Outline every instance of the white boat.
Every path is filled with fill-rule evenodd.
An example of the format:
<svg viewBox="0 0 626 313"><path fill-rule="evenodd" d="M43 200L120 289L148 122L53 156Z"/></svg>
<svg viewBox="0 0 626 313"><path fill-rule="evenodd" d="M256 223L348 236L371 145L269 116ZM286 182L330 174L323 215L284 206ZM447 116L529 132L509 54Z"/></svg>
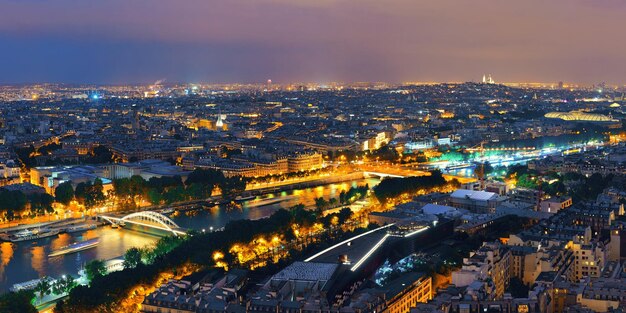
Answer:
<svg viewBox="0 0 626 313"><path fill-rule="evenodd" d="M34 289L41 280L44 279L48 281L52 281L52 279L48 277L43 277L45 278L40 278L31 280L24 282L15 284L11 287L8 289L12 292L17 292L23 290L30 290Z"/></svg>
<svg viewBox="0 0 626 313"><path fill-rule="evenodd" d="M69 233L79 232L89 230L98 228L96 224L83 224L81 225L73 226L66 229L66 232Z"/></svg>
<svg viewBox="0 0 626 313"><path fill-rule="evenodd" d="M243 202L251 200L253 200L257 197L256 196L249 196L246 197L238 196L235 198L235 201L239 202Z"/></svg>
<svg viewBox="0 0 626 313"><path fill-rule="evenodd" d="M61 248L49 254L49 257L51 257L63 255L77 252L81 251L95 247L100 243L99 238L95 238L93 239L92 239L80 242L76 242L69 245Z"/></svg>
<svg viewBox="0 0 626 313"><path fill-rule="evenodd" d="M295 198L295 196L285 196L283 197L269 198L261 199L253 201L248 202L246 206L248 208L252 208L270 205L278 203L289 200Z"/></svg>
<svg viewBox="0 0 626 313"><path fill-rule="evenodd" d="M60 231L59 229L52 229L54 230L47 229L42 230L24 230L10 236L9 237L10 242L17 242L33 240L59 235Z"/></svg>

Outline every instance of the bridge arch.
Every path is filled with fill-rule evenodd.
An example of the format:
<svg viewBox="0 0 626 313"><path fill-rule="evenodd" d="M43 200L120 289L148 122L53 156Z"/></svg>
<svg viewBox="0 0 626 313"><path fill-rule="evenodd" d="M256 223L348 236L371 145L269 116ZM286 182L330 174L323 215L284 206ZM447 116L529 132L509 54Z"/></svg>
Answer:
<svg viewBox="0 0 626 313"><path fill-rule="evenodd" d="M181 228L177 224L168 217L162 214L156 212L150 211L141 211L143 212L138 212L127 215L120 219L120 221L138 220L145 221L149 221L160 225L166 228L170 231L174 229Z"/></svg>
<svg viewBox="0 0 626 313"><path fill-rule="evenodd" d="M396 178L404 178L405 176L387 173L376 172L368 171L364 171L363 173L365 177L378 177L382 179L383 178L389 177Z"/></svg>
<svg viewBox="0 0 626 313"><path fill-rule="evenodd" d="M168 217L160 213L152 211L142 211L140 212L135 212L122 217L117 217L107 216L101 215L102 218L113 224L118 224L126 222L136 224L147 226L164 230L170 232L176 235L183 233L178 225L172 220ZM144 222L148 222L150 224L145 224Z"/></svg>

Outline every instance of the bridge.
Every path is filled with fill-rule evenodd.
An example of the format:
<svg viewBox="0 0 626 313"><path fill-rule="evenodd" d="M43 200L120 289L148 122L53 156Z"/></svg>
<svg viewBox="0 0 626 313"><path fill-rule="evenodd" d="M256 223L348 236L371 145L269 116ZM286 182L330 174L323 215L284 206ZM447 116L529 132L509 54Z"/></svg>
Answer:
<svg viewBox="0 0 626 313"><path fill-rule="evenodd" d="M127 223L148 227L169 232L175 235L186 235L186 230L180 227L168 217L162 214L152 211L143 211L141 212L135 212L122 217L107 215L99 215L99 217L113 225L123 225Z"/></svg>
<svg viewBox="0 0 626 313"><path fill-rule="evenodd" d="M376 172L364 171L363 173L365 177L378 177L382 179L383 178L389 177L398 178L404 178L405 176L387 173Z"/></svg>
<svg viewBox="0 0 626 313"><path fill-rule="evenodd" d="M530 151L537 150L537 148L535 147L498 147L488 148L476 147L473 147L464 149L468 152L481 152L494 151Z"/></svg>

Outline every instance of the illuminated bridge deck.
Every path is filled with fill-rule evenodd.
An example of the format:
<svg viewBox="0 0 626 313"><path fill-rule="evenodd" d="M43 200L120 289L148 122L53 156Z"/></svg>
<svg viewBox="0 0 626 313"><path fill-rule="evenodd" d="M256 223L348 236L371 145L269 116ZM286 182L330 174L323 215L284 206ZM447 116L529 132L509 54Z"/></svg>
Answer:
<svg viewBox="0 0 626 313"><path fill-rule="evenodd" d="M124 216L104 215L99 215L98 217L112 224L120 225L127 224L131 224L146 227L171 233L175 235L185 235L188 231L185 229L180 227L168 217L157 212L149 211L141 211Z"/></svg>

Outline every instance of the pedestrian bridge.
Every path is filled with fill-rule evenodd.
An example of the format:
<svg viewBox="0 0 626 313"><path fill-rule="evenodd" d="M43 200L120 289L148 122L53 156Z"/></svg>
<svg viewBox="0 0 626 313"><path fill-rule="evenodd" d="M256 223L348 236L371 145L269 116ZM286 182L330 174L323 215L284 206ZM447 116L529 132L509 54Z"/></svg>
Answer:
<svg viewBox="0 0 626 313"><path fill-rule="evenodd" d="M384 178L388 177L399 178L404 178L405 176L387 173L375 172L368 171L364 171L363 173L365 177L375 177Z"/></svg>
<svg viewBox="0 0 626 313"><path fill-rule="evenodd" d="M133 224L170 232L175 235L185 235L187 232L168 217L157 212L151 211L143 211L141 212L135 212L122 217L109 215L99 215L99 217L113 225L123 225L127 223Z"/></svg>

